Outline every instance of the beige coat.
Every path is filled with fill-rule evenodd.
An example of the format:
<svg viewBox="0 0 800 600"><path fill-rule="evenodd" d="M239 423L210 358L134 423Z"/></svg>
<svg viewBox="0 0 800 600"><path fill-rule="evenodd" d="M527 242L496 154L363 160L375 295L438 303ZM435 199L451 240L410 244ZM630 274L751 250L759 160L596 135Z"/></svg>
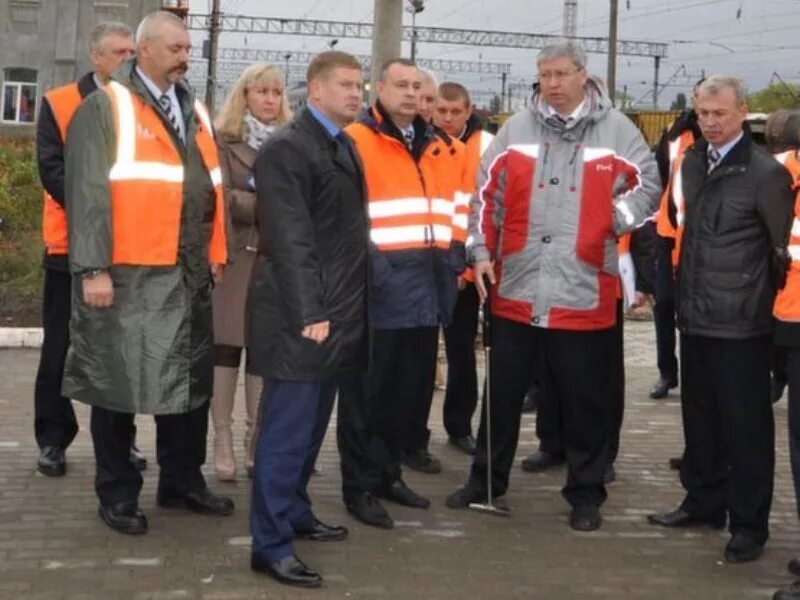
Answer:
<svg viewBox="0 0 800 600"><path fill-rule="evenodd" d="M215 288L213 294L214 344L244 347L245 309L248 286L258 244L258 236L256 226L256 196L248 184L256 154L254 150L239 138L221 133L218 139L220 163L223 177L224 194L229 218L229 262L222 283Z"/></svg>

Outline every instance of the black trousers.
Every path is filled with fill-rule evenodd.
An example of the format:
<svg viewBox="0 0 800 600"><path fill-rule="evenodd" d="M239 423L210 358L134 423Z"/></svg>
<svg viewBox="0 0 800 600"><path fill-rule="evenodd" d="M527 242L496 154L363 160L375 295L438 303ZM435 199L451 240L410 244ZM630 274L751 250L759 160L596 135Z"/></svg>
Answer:
<svg viewBox="0 0 800 600"><path fill-rule="evenodd" d="M207 485L200 469L206 460L206 441L207 437L209 402L186 414L155 415L157 460L160 468L158 489L169 493L182 494L204 490ZM122 502L137 502L142 485L142 476L129 460L130 447L134 440L133 426L134 414L117 412L97 407L91 407L91 428L96 460L95 490L102 505L110 505Z"/></svg>
<svg viewBox="0 0 800 600"><path fill-rule="evenodd" d="M375 492L400 478L403 455L409 440L408 428L410 423L426 427L430 400L425 411L421 397L432 395L436 356L437 328L414 328L395 330L377 330L373 331L372 354L369 373L362 377L354 376L340 382L338 403L337 438L340 451L344 498L355 492Z"/></svg>
<svg viewBox="0 0 800 600"><path fill-rule="evenodd" d="M405 454L428 448L430 436L428 424L435 385L435 378L438 349L439 327L425 327L397 331L392 335L391 350L386 355L387 360L378 387L382 389L380 395L385 397L390 393L398 394L402 398L401 425L401 449Z"/></svg>
<svg viewBox="0 0 800 600"><path fill-rule="evenodd" d="M491 374L489 383L492 424L492 463L493 495L499 496L506 492L518 440L522 402L530 384L536 356L540 352L543 386L557 398L562 426L564 449L568 465L567 483L561 492L571 505L600 505L606 498L603 475L608 459L608 441L610 406L614 402L610 390L614 336L613 329L594 331L574 331L542 329L500 318L492 318L493 340L490 361ZM484 402L476 452L470 476L470 485L485 488L487 463L486 440L486 404Z"/></svg>
<svg viewBox="0 0 800 600"><path fill-rule="evenodd" d="M786 360L785 365L785 373L788 383L788 417L789 439L789 449L796 504L799 515L800 513L800 347L778 347Z"/></svg>
<svg viewBox="0 0 800 600"><path fill-rule="evenodd" d="M478 390L475 351L475 341L478 329L479 297L476 287L473 283L467 283L464 289L459 292L451 325L443 329L448 367L446 388L443 411L443 418L445 430L450 437L458 438L470 435L472 430L471 421L478 403Z"/></svg>
<svg viewBox="0 0 800 600"><path fill-rule="evenodd" d="M56 446L66 450L78 432L78 425L71 400L61 395L61 386L63 377L65 360L69 343L69 332L71 289L71 277L69 273L47 268L44 273L42 316L44 336L36 379L34 397L34 425L36 441L40 448L47 446Z"/></svg>
<svg viewBox="0 0 800 600"><path fill-rule="evenodd" d="M661 378L672 381L678 381L678 363L676 355L676 326L675 281L672 259L672 250L675 244L672 239L658 236L656 248L655 277L655 304L653 309L657 348L657 364Z"/></svg>
<svg viewBox="0 0 800 600"><path fill-rule="evenodd" d="M613 400L609 436L609 463L613 464L618 456L621 432L624 416L625 392L624 343L624 318L622 301L617 302L617 320L613 330L613 345L611 357L611 377L609 392ZM538 403L537 412L536 429L540 450L556 456L564 456L565 452L558 398L552 387L548 390L546 386L540 384L537 399ZM536 373L537 381L543 381L543 374Z"/></svg>
<svg viewBox="0 0 800 600"><path fill-rule="evenodd" d="M731 533L745 533L762 543L768 538L768 520L772 500L775 456L774 422L770 394L770 336L739 340L681 335L681 397L685 443L685 450L681 466L681 481L687 493L681 507L697 517L708 517L729 511Z"/></svg>

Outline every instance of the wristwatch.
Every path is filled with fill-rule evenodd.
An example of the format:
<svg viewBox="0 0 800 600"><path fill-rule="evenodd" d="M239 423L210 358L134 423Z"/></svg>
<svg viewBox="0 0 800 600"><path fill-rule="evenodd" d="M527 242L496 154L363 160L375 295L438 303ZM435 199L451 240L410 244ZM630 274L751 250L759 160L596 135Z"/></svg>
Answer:
<svg viewBox="0 0 800 600"><path fill-rule="evenodd" d="M82 272L82 277L85 279L91 279L96 277L101 274L108 272L106 269L90 269Z"/></svg>

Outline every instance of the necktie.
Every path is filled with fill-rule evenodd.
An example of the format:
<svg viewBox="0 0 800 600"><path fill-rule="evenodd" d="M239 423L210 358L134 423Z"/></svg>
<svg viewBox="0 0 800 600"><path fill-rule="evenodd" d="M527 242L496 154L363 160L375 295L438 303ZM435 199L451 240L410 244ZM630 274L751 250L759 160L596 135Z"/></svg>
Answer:
<svg viewBox="0 0 800 600"><path fill-rule="evenodd" d="M178 123L178 118L174 111L170 97L166 94L162 94L159 98L159 103L175 133L177 134L178 138L182 139L181 132Z"/></svg>
<svg viewBox="0 0 800 600"><path fill-rule="evenodd" d="M709 173L716 167L719 162L721 158L720 152L713 148L710 148L708 152L708 171Z"/></svg>
<svg viewBox="0 0 800 600"><path fill-rule="evenodd" d="M413 146L414 136L414 132L413 128L408 128L403 131L404 140L406 144L409 149Z"/></svg>

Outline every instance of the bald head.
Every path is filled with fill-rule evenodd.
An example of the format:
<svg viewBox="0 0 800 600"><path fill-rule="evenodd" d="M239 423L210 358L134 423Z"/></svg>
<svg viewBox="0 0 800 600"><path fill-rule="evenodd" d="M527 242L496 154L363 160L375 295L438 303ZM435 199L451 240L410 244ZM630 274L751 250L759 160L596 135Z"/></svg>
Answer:
<svg viewBox="0 0 800 600"><path fill-rule="evenodd" d="M142 70L162 91L166 91L170 86L183 78L188 70L188 64L191 45L189 34L185 23L173 14L161 11L148 14L136 30L137 64Z"/></svg>

